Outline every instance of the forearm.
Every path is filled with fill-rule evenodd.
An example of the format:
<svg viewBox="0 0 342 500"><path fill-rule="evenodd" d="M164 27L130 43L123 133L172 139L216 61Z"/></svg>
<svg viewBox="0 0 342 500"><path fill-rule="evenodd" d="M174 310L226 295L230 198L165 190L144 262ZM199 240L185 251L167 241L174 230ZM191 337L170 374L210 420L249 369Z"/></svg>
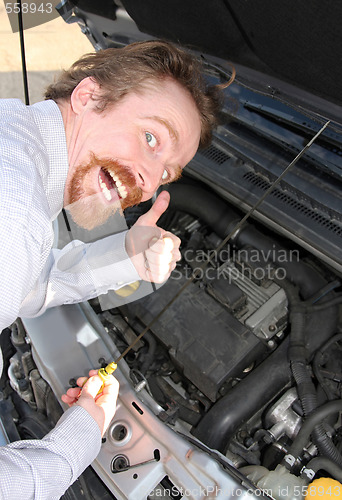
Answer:
<svg viewBox="0 0 342 500"><path fill-rule="evenodd" d="M140 278L125 250L125 233L120 233L88 244L77 241L73 241L62 250L53 250L46 265L45 269L37 281L35 286L22 303L19 316L30 317L43 313L47 308L63 304L71 304L91 299L110 290L115 290Z"/></svg>
<svg viewBox="0 0 342 500"><path fill-rule="evenodd" d="M41 440L31 440L16 442L0 448L0 499L13 500L22 497L22 492L25 491L25 498L36 498L40 500L51 500L59 498L84 470L96 457L100 449L101 443L101 434L97 423L83 408L76 406L68 410L62 417L54 429Z"/></svg>

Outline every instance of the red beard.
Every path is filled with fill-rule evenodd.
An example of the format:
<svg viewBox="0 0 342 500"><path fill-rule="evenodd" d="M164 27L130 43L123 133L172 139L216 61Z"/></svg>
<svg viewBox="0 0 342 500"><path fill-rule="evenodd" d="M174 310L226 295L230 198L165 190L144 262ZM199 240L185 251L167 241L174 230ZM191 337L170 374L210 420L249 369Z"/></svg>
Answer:
<svg viewBox="0 0 342 500"><path fill-rule="evenodd" d="M68 198L70 205L68 208L74 220L78 225L87 229L91 229L104 223L116 210L121 208L122 210L140 203L143 195L142 191L136 184L136 178L129 168L115 160L104 158L99 158L92 154L89 163L78 166L71 180L68 193ZM92 189L85 190L84 185L84 178L92 169L100 167L106 173L111 173L117 175L127 192L126 198L120 197L116 188L112 188L117 194L117 200L107 204L103 202L103 195L98 186Z"/></svg>

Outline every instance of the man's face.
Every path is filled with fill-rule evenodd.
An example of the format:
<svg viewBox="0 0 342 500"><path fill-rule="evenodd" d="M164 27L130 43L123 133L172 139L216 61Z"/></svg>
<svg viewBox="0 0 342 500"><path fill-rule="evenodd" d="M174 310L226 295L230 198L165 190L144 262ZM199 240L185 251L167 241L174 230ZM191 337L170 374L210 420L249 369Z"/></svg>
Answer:
<svg viewBox="0 0 342 500"><path fill-rule="evenodd" d="M161 184L168 183L179 177L181 171L196 153L200 138L201 126L199 114L191 96L177 83L169 79L146 88L138 93L132 93L120 100L115 106L100 114L94 110L96 102L90 99L78 114L73 125L70 137L69 155L70 167L65 189L64 206L68 206L76 223L89 230L102 223L119 207L125 208L150 199Z"/></svg>

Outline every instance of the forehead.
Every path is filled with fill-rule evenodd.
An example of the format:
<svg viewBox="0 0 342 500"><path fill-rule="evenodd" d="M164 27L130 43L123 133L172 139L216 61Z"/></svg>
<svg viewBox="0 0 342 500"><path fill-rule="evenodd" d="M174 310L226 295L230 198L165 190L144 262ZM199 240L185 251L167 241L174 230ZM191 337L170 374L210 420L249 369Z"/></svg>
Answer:
<svg viewBox="0 0 342 500"><path fill-rule="evenodd" d="M200 115L194 100L190 93L177 82L171 78L167 78L160 80L147 80L138 88L130 92L103 113L110 114L122 111L130 114L126 117L150 118L169 128L170 135L177 140L177 132L175 128L170 126L172 119L196 122L200 123ZM165 119L165 113L171 120L171 121Z"/></svg>

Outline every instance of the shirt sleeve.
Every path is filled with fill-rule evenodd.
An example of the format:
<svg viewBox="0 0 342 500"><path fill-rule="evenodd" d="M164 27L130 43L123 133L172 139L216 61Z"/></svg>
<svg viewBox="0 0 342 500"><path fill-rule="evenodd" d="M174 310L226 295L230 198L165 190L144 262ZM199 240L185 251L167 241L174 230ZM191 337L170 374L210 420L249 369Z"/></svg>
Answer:
<svg viewBox="0 0 342 500"><path fill-rule="evenodd" d="M100 451L101 443L101 434L98 425L85 409L79 406L74 406L65 412L54 429L41 440L27 440L15 442L0 448L0 500L18 500L25 493L25 499L53 500L61 497L67 489L96 457Z"/></svg>
<svg viewBox="0 0 342 500"><path fill-rule="evenodd" d="M23 317L31 317L42 313L47 308L64 304L70 304L91 299L112 290L116 290L127 284L141 279L125 250L125 232L106 237L92 243L84 243L80 241L74 240L61 250L52 249L43 271L38 278L35 284L21 305L19 315Z"/></svg>

